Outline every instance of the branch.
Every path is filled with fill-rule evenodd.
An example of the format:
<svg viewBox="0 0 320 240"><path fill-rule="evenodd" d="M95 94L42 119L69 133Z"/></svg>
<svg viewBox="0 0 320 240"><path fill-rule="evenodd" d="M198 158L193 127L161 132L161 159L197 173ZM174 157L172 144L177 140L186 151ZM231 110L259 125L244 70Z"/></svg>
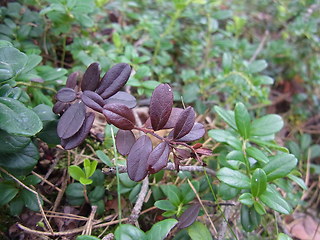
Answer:
<svg viewBox="0 0 320 240"><path fill-rule="evenodd" d="M133 224L135 223L139 216L141 211L142 206L146 196L148 190L149 180L147 176L143 181L142 184L142 186L135 205L130 216L129 217L128 223Z"/></svg>
<svg viewBox="0 0 320 240"><path fill-rule="evenodd" d="M213 170L205 167L199 166L179 166L179 170L183 171L196 172L202 172L206 171L209 174L213 176L216 176L216 172ZM110 167L112 168L104 168L102 169L104 174L109 175L117 173L116 172L116 168L114 167ZM173 163L169 162L167 165L163 170L175 171L176 169ZM119 172L122 173L126 173L127 171L127 167L125 166L119 166Z"/></svg>

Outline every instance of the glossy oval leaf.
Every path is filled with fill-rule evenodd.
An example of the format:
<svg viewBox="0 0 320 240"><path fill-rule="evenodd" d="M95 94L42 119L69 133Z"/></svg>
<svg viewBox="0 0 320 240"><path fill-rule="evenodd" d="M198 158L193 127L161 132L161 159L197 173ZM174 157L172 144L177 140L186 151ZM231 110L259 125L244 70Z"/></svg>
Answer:
<svg viewBox="0 0 320 240"><path fill-rule="evenodd" d="M153 149L148 158L147 163L148 167L148 171L152 174L153 174L159 171L165 167L167 165L170 152L170 148L167 142L162 142Z"/></svg>
<svg viewBox="0 0 320 240"><path fill-rule="evenodd" d="M68 88L75 89L76 85L77 87L77 82L79 75L79 73L78 72L74 72L72 73L71 73L67 79L66 83L66 87Z"/></svg>
<svg viewBox="0 0 320 240"><path fill-rule="evenodd" d="M219 116L231 127L236 130L237 130L237 128L235 120L235 115L233 111L229 111L222 108L218 106L215 106L214 109Z"/></svg>
<svg viewBox="0 0 320 240"><path fill-rule="evenodd" d="M11 98L4 97L0 97L0 129L12 134L16 134L22 136L32 136L38 133L42 128L42 123L40 119L37 114L30 109L26 107L19 101Z"/></svg>
<svg viewBox="0 0 320 240"><path fill-rule="evenodd" d="M247 149L246 147L246 152L249 157L253 158L262 164L263 164L263 165L268 163L269 161L268 157L260 150L254 147L248 147Z"/></svg>
<svg viewBox="0 0 320 240"><path fill-rule="evenodd" d="M173 132L173 137L174 139L178 139L183 137L189 133L194 125L195 121L195 113L192 107L189 106L181 113L174 127Z"/></svg>
<svg viewBox="0 0 320 240"><path fill-rule="evenodd" d="M181 229L189 226L194 223L194 222L198 216L201 206L199 203L196 203L192 205L186 210L184 212L178 219L178 222L177 227Z"/></svg>
<svg viewBox="0 0 320 240"><path fill-rule="evenodd" d="M251 192L254 197L258 197L266 190L267 186L267 178L266 174L263 169L258 168L253 172L251 180Z"/></svg>
<svg viewBox="0 0 320 240"><path fill-rule="evenodd" d="M84 91L83 94L84 95L91 99L101 106L104 106L105 104L105 103L101 96L95 92L87 90L88 91Z"/></svg>
<svg viewBox="0 0 320 240"><path fill-rule="evenodd" d="M73 89L69 88L63 88L59 90L56 95L56 99L61 102L66 103L74 101L76 98L76 93Z"/></svg>
<svg viewBox="0 0 320 240"><path fill-rule="evenodd" d="M150 240L161 240L165 239L171 230L176 225L178 221L175 219L166 219L159 222L152 226L152 228L148 231L146 233L147 239Z"/></svg>
<svg viewBox="0 0 320 240"><path fill-rule="evenodd" d="M116 240L147 240L146 234L143 231L136 227L129 224L123 224L119 226L118 226L114 234Z"/></svg>
<svg viewBox="0 0 320 240"><path fill-rule="evenodd" d="M0 148L0 152L5 153L9 153L16 152L22 149L28 145L30 143L31 139L27 137L15 135L10 134L5 131L0 130L0 137L1 141Z"/></svg>
<svg viewBox="0 0 320 240"><path fill-rule="evenodd" d="M77 236L76 240L101 240L101 239L94 236L88 235L80 235L82 236Z"/></svg>
<svg viewBox="0 0 320 240"><path fill-rule="evenodd" d="M0 183L0 206L2 206L8 203L16 196L19 191L18 189L13 186L14 185L4 183Z"/></svg>
<svg viewBox="0 0 320 240"><path fill-rule="evenodd" d="M287 176L296 166L297 162L297 160L295 156L291 154L281 153L283 154L278 154L275 156L269 158L270 160L268 164L263 167L263 169L267 176L267 180L270 181Z"/></svg>
<svg viewBox="0 0 320 240"><path fill-rule="evenodd" d="M243 138L246 139L249 137L250 133L250 116L246 108L243 103L239 102L241 103L237 103L235 107L235 120L238 131Z"/></svg>
<svg viewBox="0 0 320 240"><path fill-rule="evenodd" d="M117 93L110 97L105 100L105 104L111 104L113 103L126 105L129 108L133 108L135 107L137 103L135 97L128 93L121 91L117 92Z"/></svg>
<svg viewBox="0 0 320 240"><path fill-rule="evenodd" d="M143 180L147 175L147 162L150 152L151 154L152 148L152 143L149 137L145 135L143 135L135 142L130 151L127 158L127 167L128 175L130 179L137 182Z"/></svg>
<svg viewBox="0 0 320 240"><path fill-rule="evenodd" d="M129 78L132 70L131 66L125 63L119 63L111 68L102 79L101 82L100 86L97 91L97 93L101 95L102 98L106 99L115 94L125 85Z"/></svg>
<svg viewBox="0 0 320 240"><path fill-rule="evenodd" d="M117 133L115 140L117 149L120 154L125 156L129 154L129 152L133 145L136 141L135 137L132 131L128 130L122 130L120 129Z"/></svg>
<svg viewBox="0 0 320 240"><path fill-rule="evenodd" d="M188 228L188 233L192 240L197 240L202 239L211 240L213 239L211 234L207 227L202 223L200 222L195 222L190 226Z"/></svg>
<svg viewBox="0 0 320 240"><path fill-rule="evenodd" d="M108 122L119 128L123 130L130 130L134 128L135 124L135 120L134 115L131 109L126 106L122 104L108 104L103 107L103 113L105 116Z"/></svg>
<svg viewBox="0 0 320 240"><path fill-rule="evenodd" d="M113 167L114 166L110 159L103 151L99 150L97 150L96 153L97 157L105 164L109 167Z"/></svg>
<svg viewBox="0 0 320 240"><path fill-rule="evenodd" d="M254 199L251 193L244 193L240 195L239 198L239 202L245 205L250 207L251 206L254 204Z"/></svg>
<svg viewBox="0 0 320 240"><path fill-rule="evenodd" d="M246 232L250 232L252 231L260 225L261 218L259 214L255 211L254 207L247 207L246 205L242 205L241 208L240 212L241 214L240 218L241 220L241 224L243 228Z"/></svg>
<svg viewBox="0 0 320 240"><path fill-rule="evenodd" d="M57 132L59 137L63 139L65 139L69 138L79 131L79 130L82 126L85 119L86 109L85 111L85 106L82 102L79 102L72 104L62 116L59 121L57 128Z"/></svg>
<svg viewBox="0 0 320 240"><path fill-rule="evenodd" d="M74 148L80 145L85 139L90 132L90 130L93 124L95 116L93 112L89 112L91 113L86 114L86 116L82 126L81 127L78 132L71 137L66 139L61 139L61 145L67 150L73 149Z"/></svg>
<svg viewBox="0 0 320 240"><path fill-rule="evenodd" d="M100 78L100 67L99 63L92 63L87 69L84 74L82 79L81 86L81 90L83 91L88 90L95 91L97 88L99 84Z"/></svg>
<svg viewBox="0 0 320 240"><path fill-rule="evenodd" d="M284 214L290 214L292 210L291 206L287 203L287 202L280 194L276 189L271 186L268 186L266 191L262 194L260 195L260 199L264 204L278 212Z"/></svg>
<svg viewBox="0 0 320 240"><path fill-rule="evenodd" d="M176 140L176 141L185 142L192 142L197 140L203 137L205 133L205 129L203 124L197 123L195 123L190 132L181 138L177 139Z"/></svg>
<svg viewBox="0 0 320 240"><path fill-rule="evenodd" d="M78 181L80 181L80 178L84 178L86 177L84 172L79 166L73 165L68 167L68 172L71 177Z"/></svg>
<svg viewBox="0 0 320 240"><path fill-rule="evenodd" d="M224 167L225 168L221 168L217 173L217 178L221 181L235 188L242 189L249 189L250 187L250 181L249 177L239 171Z"/></svg>
<svg viewBox="0 0 320 240"><path fill-rule="evenodd" d="M0 153L0 165L11 173L15 174L17 176L25 175L31 172L35 165L36 165L39 158L39 154L37 148L31 141L27 146L19 151L12 153Z"/></svg>
<svg viewBox="0 0 320 240"><path fill-rule="evenodd" d="M157 87L156 87L152 95L150 103L149 111L151 123L153 130L157 131L163 128L167 122L170 116L173 105L173 93L171 87L167 84L161 84Z"/></svg>
<svg viewBox="0 0 320 240"><path fill-rule="evenodd" d="M283 119L278 115L274 114L270 114L254 120L253 119L250 130L250 135L253 136L265 136L273 134L281 130L284 124Z"/></svg>
<svg viewBox="0 0 320 240"><path fill-rule="evenodd" d="M25 207L26 207L33 211L39 211L39 206L36 195L32 192L31 192L26 189L22 189L20 195L21 193L21 196L24 201ZM41 198L40 199L41 204L42 206L43 202Z"/></svg>
<svg viewBox="0 0 320 240"><path fill-rule="evenodd" d="M104 103L102 100L102 104L98 104L100 103L96 101L98 99L93 99L93 98L84 93L81 95L81 99L84 104L88 107L89 107L94 110L98 112L102 112ZM88 92L90 91L86 91L84 92ZM99 94L98 96L100 97ZM92 93L94 93L93 91Z"/></svg>
<svg viewBox="0 0 320 240"><path fill-rule="evenodd" d="M64 111L68 109L70 106L70 104L61 102L59 101L57 101L54 105L52 111L56 114L60 114Z"/></svg>

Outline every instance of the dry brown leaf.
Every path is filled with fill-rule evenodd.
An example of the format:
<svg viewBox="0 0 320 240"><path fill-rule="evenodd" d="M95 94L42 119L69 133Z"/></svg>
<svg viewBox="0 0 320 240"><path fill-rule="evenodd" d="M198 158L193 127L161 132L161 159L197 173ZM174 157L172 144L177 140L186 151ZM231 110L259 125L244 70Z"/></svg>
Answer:
<svg viewBox="0 0 320 240"><path fill-rule="evenodd" d="M288 224L287 223L287 227L292 236L301 240L320 240L320 224L315 221L312 217L307 215L296 219Z"/></svg>

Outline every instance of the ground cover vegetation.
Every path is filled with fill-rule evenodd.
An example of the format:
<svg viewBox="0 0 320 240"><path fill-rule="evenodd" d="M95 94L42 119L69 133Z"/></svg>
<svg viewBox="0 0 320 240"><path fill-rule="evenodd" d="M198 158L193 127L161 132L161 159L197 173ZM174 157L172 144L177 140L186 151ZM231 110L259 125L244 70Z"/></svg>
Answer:
<svg viewBox="0 0 320 240"><path fill-rule="evenodd" d="M244 1L178 0L170 1L154 0L90 0L86 1L68 0L7 0L0 3L0 207L1 214L0 231L1 239L52 239L103 240L170 239L180 240L219 239L320 239L319 221L320 127L320 53L319 25L320 3L315 0Z"/></svg>

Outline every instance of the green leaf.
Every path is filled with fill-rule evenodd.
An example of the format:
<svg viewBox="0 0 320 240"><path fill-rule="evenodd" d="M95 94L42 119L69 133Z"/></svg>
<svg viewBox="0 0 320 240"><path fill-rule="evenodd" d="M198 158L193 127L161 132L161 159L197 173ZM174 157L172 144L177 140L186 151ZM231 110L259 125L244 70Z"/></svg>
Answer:
<svg viewBox="0 0 320 240"><path fill-rule="evenodd" d="M287 235L283 233L279 233L278 238L277 236L277 240L292 240L292 238Z"/></svg>
<svg viewBox="0 0 320 240"><path fill-rule="evenodd" d="M212 236L210 232L206 226L202 223L197 221L192 224L192 225L188 227L188 233L192 240L197 240L204 239L208 240L212 239Z"/></svg>
<svg viewBox="0 0 320 240"><path fill-rule="evenodd" d="M281 151L285 153L289 153L288 149L284 147L282 147L276 144L269 142L265 141L255 138L251 138L248 140L262 147L264 147L277 150Z"/></svg>
<svg viewBox="0 0 320 240"><path fill-rule="evenodd" d="M147 236L146 235L143 231L138 228L128 224L123 224L119 226L118 226L116 230L114 235L116 240L147 240Z"/></svg>
<svg viewBox="0 0 320 240"><path fill-rule="evenodd" d="M181 192L179 188L177 186L173 185L163 185L162 184L161 189L169 199L170 202L175 206L179 206L181 202Z"/></svg>
<svg viewBox="0 0 320 240"><path fill-rule="evenodd" d="M244 194L240 195L239 200L241 203L250 207L251 206L254 204L254 200L253 197L251 193L242 193Z"/></svg>
<svg viewBox="0 0 320 240"><path fill-rule="evenodd" d="M89 185L94 181L91 179L81 177L79 181L80 181L81 184L85 185Z"/></svg>
<svg viewBox="0 0 320 240"><path fill-rule="evenodd" d="M22 71L27 62L28 58L25 54L21 52L17 49L13 47L4 47L0 48L0 83L7 80L11 79Z"/></svg>
<svg viewBox="0 0 320 240"><path fill-rule="evenodd" d="M260 150L254 147L248 147L247 149L246 147L246 152L248 156L253 158L259 162L263 164L267 164L269 161L268 157Z"/></svg>
<svg viewBox="0 0 320 240"><path fill-rule="evenodd" d="M4 205L10 202L17 194L19 190L10 184L0 183L0 206Z"/></svg>
<svg viewBox="0 0 320 240"><path fill-rule="evenodd" d="M182 201L185 205L186 204L193 200L195 197L196 196L194 192L190 186L189 184L185 183L180 186L180 188L182 197ZM199 181L192 181L192 184L197 192L199 191Z"/></svg>
<svg viewBox="0 0 320 240"><path fill-rule="evenodd" d="M308 190L308 187L306 186L304 181L302 181L304 180L292 174L290 174L286 176L288 177L288 178L295 182L304 190Z"/></svg>
<svg viewBox="0 0 320 240"><path fill-rule="evenodd" d="M15 216L19 216L21 213L24 207L24 202L21 196L17 196L19 197L15 197L9 204L10 212L11 215Z"/></svg>
<svg viewBox="0 0 320 240"><path fill-rule="evenodd" d="M229 111L222 108L218 106L215 106L214 109L217 114L231 127L236 130L237 130L237 128L235 120L235 116L233 111Z"/></svg>
<svg viewBox="0 0 320 240"><path fill-rule="evenodd" d="M9 133L14 134L26 136L32 136L39 132L42 128L42 123L36 113L29 109L25 107L22 103L17 100L10 98L0 97L0 129L2 129Z"/></svg>
<svg viewBox="0 0 320 240"><path fill-rule="evenodd" d="M235 120L237 127L238 130L241 136L245 139L246 139L249 137L250 131L250 116L246 108L243 103L240 102L236 104L235 109Z"/></svg>
<svg viewBox="0 0 320 240"><path fill-rule="evenodd" d="M290 213L292 210L290 206L286 201L280 194L277 190L270 186L268 186L266 191L261 195L260 194L260 199L264 204L280 213L285 214L290 214Z"/></svg>
<svg viewBox="0 0 320 240"><path fill-rule="evenodd" d="M27 137L19 136L10 134L5 131L1 130L0 131L0 139L2 140L0 146L0 152L3 153L11 153L19 151L25 147L30 143L31 139Z"/></svg>
<svg viewBox="0 0 320 240"><path fill-rule="evenodd" d="M101 240L101 239L94 236L86 235L80 235L82 236L77 236L76 240Z"/></svg>
<svg viewBox="0 0 320 240"><path fill-rule="evenodd" d="M231 70L232 64L232 55L229 53L223 53L222 62L222 67L224 71L225 72L229 72Z"/></svg>
<svg viewBox="0 0 320 240"><path fill-rule="evenodd" d="M159 200L155 202L154 205L155 206L160 209L162 210L169 211L173 211L177 209L169 200Z"/></svg>
<svg viewBox="0 0 320 240"><path fill-rule="evenodd" d="M267 178L266 174L263 169L257 168L253 173L251 180L251 192L254 197L258 197L259 196L266 190L267 186Z"/></svg>
<svg viewBox="0 0 320 240"><path fill-rule="evenodd" d="M268 182L271 181L275 180L275 179L287 176L296 166L297 162L297 160L295 156L291 154L282 153L275 156L269 158L270 160L268 164L263 167L264 172L266 173Z"/></svg>
<svg viewBox="0 0 320 240"><path fill-rule="evenodd" d="M111 162L109 157L103 152L101 150L97 150L96 153L96 154L100 160L104 163L109 167L113 167L114 166L112 162Z"/></svg>
<svg viewBox="0 0 320 240"><path fill-rule="evenodd" d="M80 178L86 178L86 176L82 169L78 166L74 165L68 167L68 172L71 177L78 181L80 181Z"/></svg>
<svg viewBox="0 0 320 240"><path fill-rule="evenodd" d="M222 181L220 185L219 183L218 192L219 196L224 200L230 200L237 196L239 194L240 190L240 189L235 188L228 185L223 182Z"/></svg>
<svg viewBox="0 0 320 240"><path fill-rule="evenodd" d="M21 192L21 196L24 202L25 206L26 207L33 211L38 211L40 210L37 199L36 195L32 192L29 191L25 189L24 188ZM41 204L43 204L43 202L41 198L40 199Z"/></svg>
<svg viewBox="0 0 320 240"><path fill-rule="evenodd" d="M254 208L259 215L263 215L266 214L266 211L264 207L260 202L256 201L254 203Z"/></svg>
<svg viewBox="0 0 320 240"><path fill-rule="evenodd" d="M265 136L273 134L281 130L284 124L283 119L278 115L274 114L270 114L254 120L253 119L250 130L250 135L253 136Z"/></svg>
<svg viewBox="0 0 320 240"><path fill-rule="evenodd" d="M260 225L260 223L261 219L259 214L255 211L254 207L250 207L250 208L244 205L242 205L241 208L241 224L243 228L246 232L250 232L254 230L256 227Z"/></svg>
<svg viewBox="0 0 320 240"><path fill-rule="evenodd" d="M168 219L161 221L152 226L152 228L148 231L146 233L147 240L162 240L166 238L166 237L174 226L176 225L178 221L175 219Z"/></svg>
<svg viewBox="0 0 320 240"><path fill-rule="evenodd" d="M215 129L213 130L209 130L208 133L209 137L210 137L218 142L221 142L226 143L231 146L237 150L241 150L242 149L242 145L241 142L238 137L235 136L235 135L228 131L219 129Z"/></svg>
<svg viewBox="0 0 320 240"><path fill-rule="evenodd" d="M264 60L257 60L253 62L248 66L248 71L251 73L255 73L263 71L268 65L266 61Z"/></svg>
<svg viewBox="0 0 320 240"><path fill-rule="evenodd" d="M217 173L217 178L221 181L235 188L242 189L246 189L250 188L250 181L249 177L240 172L236 170L233 170L229 168L223 167L225 168L221 168Z"/></svg>
<svg viewBox="0 0 320 240"><path fill-rule="evenodd" d="M73 184L69 184L66 190L66 196L71 198L83 198L84 196L84 186L82 184L78 183L71 183Z"/></svg>
<svg viewBox="0 0 320 240"><path fill-rule="evenodd" d="M100 200L104 197L105 191L105 190L104 186L96 186L88 195L90 202L96 202Z"/></svg>
<svg viewBox="0 0 320 240"><path fill-rule="evenodd" d="M41 182L41 179L38 177L34 175L30 175L29 177L28 175L25 179L24 181L23 179L23 183L27 185L35 185Z"/></svg>
<svg viewBox="0 0 320 240"><path fill-rule="evenodd" d="M26 147L21 150L14 153L0 153L0 166L1 166L17 176L25 175L31 172L33 168L36 164L38 159L39 159L39 155L37 147L31 142L26 146Z"/></svg>

